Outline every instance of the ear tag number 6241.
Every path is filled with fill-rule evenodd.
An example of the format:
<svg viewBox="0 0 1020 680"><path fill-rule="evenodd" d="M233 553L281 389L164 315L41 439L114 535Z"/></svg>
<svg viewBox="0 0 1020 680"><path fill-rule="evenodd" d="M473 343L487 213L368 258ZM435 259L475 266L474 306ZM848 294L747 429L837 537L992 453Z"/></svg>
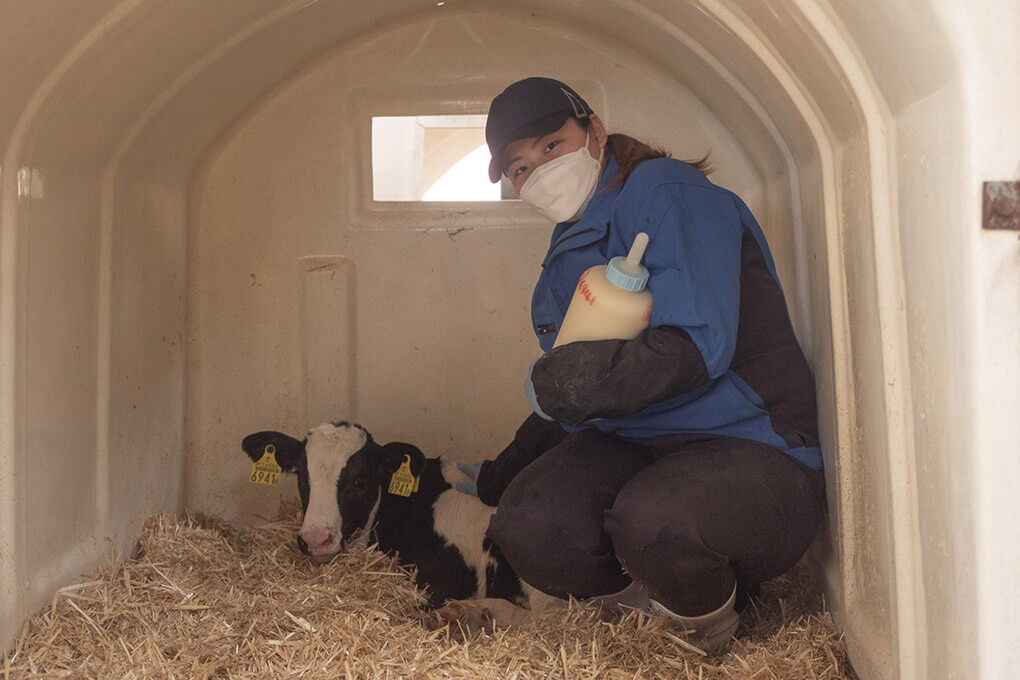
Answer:
<svg viewBox="0 0 1020 680"><path fill-rule="evenodd" d="M405 497L407 497L418 490L419 486L419 478L413 475L410 468L410 456L405 454L404 459L397 471L392 475L388 489L388 493Z"/></svg>

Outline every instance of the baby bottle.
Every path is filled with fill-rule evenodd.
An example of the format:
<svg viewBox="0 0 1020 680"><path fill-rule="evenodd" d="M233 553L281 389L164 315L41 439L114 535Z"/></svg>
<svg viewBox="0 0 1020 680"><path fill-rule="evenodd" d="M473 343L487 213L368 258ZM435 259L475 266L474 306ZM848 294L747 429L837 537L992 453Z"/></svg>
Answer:
<svg viewBox="0 0 1020 680"><path fill-rule="evenodd" d="M642 231L636 237L626 258L619 256L612 258L608 264L591 267L582 274L559 331L554 347L576 341L606 339L631 339L649 325L652 308L652 295L646 288L649 271L640 263L650 237Z"/></svg>

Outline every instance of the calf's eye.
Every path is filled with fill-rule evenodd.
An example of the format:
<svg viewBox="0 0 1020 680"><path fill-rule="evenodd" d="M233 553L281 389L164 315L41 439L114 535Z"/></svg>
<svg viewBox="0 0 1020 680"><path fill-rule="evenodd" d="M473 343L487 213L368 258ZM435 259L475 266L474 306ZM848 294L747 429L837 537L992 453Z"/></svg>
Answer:
<svg viewBox="0 0 1020 680"><path fill-rule="evenodd" d="M362 489L365 487L365 483L363 479L359 478L354 480L354 485L356 489Z"/></svg>

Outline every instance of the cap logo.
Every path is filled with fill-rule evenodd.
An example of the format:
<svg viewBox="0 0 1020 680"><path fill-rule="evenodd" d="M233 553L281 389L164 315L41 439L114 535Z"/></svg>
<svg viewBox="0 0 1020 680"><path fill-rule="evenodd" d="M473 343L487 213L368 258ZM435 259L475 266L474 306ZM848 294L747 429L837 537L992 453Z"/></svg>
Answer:
<svg viewBox="0 0 1020 680"><path fill-rule="evenodd" d="M578 97L569 92L564 88L560 88L563 93L568 99L573 109L574 117L577 118L584 118L588 116L588 114L585 110L583 105L580 102Z"/></svg>

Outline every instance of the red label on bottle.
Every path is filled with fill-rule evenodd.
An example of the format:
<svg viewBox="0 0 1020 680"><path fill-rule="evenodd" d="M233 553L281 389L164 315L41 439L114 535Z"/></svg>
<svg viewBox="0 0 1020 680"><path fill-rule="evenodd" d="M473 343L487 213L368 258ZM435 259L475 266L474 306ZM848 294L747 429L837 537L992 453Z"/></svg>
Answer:
<svg viewBox="0 0 1020 680"><path fill-rule="evenodd" d="M589 305L594 305L596 297L587 282L587 276L591 270L589 269L582 274L580 278L577 290Z"/></svg>
<svg viewBox="0 0 1020 680"><path fill-rule="evenodd" d="M650 305L646 310L643 316L643 318L646 323L649 323L651 318L652 311L652 307Z"/></svg>

